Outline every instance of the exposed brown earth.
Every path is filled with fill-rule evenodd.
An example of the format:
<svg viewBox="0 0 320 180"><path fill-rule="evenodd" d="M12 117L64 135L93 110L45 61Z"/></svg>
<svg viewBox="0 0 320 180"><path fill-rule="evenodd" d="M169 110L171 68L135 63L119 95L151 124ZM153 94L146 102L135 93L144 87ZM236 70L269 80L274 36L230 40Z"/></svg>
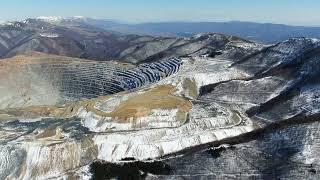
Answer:
<svg viewBox="0 0 320 180"><path fill-rule="evenodd" d="M170 85L163 85L149 90L146 92L133 97L121 103L114 111L109 114L109 116L123 120L127 120L132 117L135 119L139 117L145 116L149 115L152 109L172 109L177 108L181 111L186 113L190 110L192 106L191 102L188 101L183 98L173 95L174 90L175 92L175 87Z"/></svg>
<svg viewBox="0 0 320 180"><path fill-rule="evenodd" d="M150 89L143 93L130 98L128 100L124 101L113 111L109 113L104 112L95 108L94 106L98 101L102 102L108 99L111 96L102 96L102 97L84 100L72 103L62 106L31 106L26 108L18 109L10 109L0 112L0 118L3 117L6 119L9 117L22 117L26 118L45 117L49 117L66 118L70 117L75 116L78 111L80 107L84 107L88 111L94 112L96 114L103 117L111 117L121 122L126 122L130 119L136 120L137 118L146 116L150 114L152 109L173 109L178 108L181 114L188 113L192 106L192 103L184 98L173 95L176 87L169 85L164 85L162 86L157 86L156 88Z"/></svg>

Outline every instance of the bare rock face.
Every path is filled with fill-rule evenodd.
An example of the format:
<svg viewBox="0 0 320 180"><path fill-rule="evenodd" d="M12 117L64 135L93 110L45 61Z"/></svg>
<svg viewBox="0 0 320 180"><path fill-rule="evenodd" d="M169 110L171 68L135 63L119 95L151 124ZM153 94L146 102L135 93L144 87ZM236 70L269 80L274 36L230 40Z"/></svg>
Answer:
<svg viewBox="0 0 320 180"><path fill-rule="evenodd" d="M248 43L235 42L226 49L224 37L215 35L202 35L196 38L198 43L203 38L204 47L208 47L208 39L221 42L212 46L218 48L221 44L220 54L214 54L214 58L207 54L194 54L190 57L182 58L170 58L157 62L136 65L114 62L100 63L93 61L40 54L36 54L4 60L0 63L1 73L6 74L8 78L1 78L0 90L2 94L0 116L0 179L61 178L87 178L89 166L94 167L91 172L94 176L103 178L124 177L125 174L114 174L112 170L132 171L133 166L137 177L165 179L178 177L189 178L299 178L307 177L317 179L317 131L319 115L319 41L311 39L293 39L268 47L253 45L248 48ZM109 174L99 174L99 169ZM23 87L17 88L23 82Z"/></svg>

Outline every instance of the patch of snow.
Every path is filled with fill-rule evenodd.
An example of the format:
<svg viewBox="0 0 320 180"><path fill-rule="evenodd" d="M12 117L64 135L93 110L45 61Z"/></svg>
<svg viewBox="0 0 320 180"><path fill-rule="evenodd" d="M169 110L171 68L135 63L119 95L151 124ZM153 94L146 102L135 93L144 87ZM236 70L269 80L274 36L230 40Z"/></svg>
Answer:
<svg viewBox="0 0 320 180"><path fill-rule="evenodd" d="M63 20L63 18L59 16L40 16L36 18L36 19L51 23L59 22Z"/></svg>
<svg viewBox="0 0 320 180"><path fill-rule="evenodd" d="M39 35L42 37L52 38L56 38L60 36L59 35L54 33L40 33Z"/></svg>
<svg viewBox="0 0 320 180"><path fill-rule="evenodd" d="M258 45L254 43L250 43L236 42L232 42L233 45L240 48L247 49L252 49L257 47Z"/></svg>
<svg viewBox="0 0 320 180"><path fill-rule="evenodd" d="M312 43L319 43L320 41L320 40L315 38L311 38Z"/></svg>
<svg viewBox="0 0 320 180"><path fill-rule="evenodd" d="M7 26L14 25L14 23L12 22L4 22L3 25L9 25Z"/></svg>
<svg viewBox="0 0 320 180"><path fill-rule="evenodd" d="M194 34L193 38L197 39L203 36L204 35L206 34L204 33L199 33L195 35Z"/></svg>
<svg viewBox="0 0 320 180"><path fill-rule="evenodd" d="M82 180L91 180L93 176L94 175L90 172L91 168L90 165L87 165L83 166L74 171L72 171L73 174L72 177L77 177ZM64 180L71 179L73 178L70 178L70 174L67 174L71 172L68 172L67 172L67 173L60 177L56 177L53 179L60 179L60 178Z"/></svg>
<svg viewBox="0 0 320 180"><path fill-rule="evenodd" d="M83 119L82 124L89 129L94 132L103 132L107 130L111 130L114 132L118 131L131 130L138 130L154 128L167 128L177 127L183 124L185 122L178 121L176 117L179 109L171 109L173 110L165 109L155 109L151 110L151 114L145 117L140 117L134 120L133 117L128 120L128 122L122 122L119 119L118 121L111 117L102 117L91 112L87 112L84 108L81 108L77 115Z"/></svg>
<svg viewBox="0 0 320 180"><path fill-rule="evenodd" d="M74 16L70 18L73 19L78 19L81 20L79 19L83 20L87 18L83 16Z"/></svg>
<svg viewBox="0 0 320 180"><path fill-rule="evenodd" d="M22 119L18 121L20 122L39 122L44 118L36 118L32 119Z"/></svg>
<svg viewBox="0 0 320 180"><path fill-rule="evenodd" d="M29 23L29 20L27 19L23 19L25 20L20 21L25 24Z"/></svg>

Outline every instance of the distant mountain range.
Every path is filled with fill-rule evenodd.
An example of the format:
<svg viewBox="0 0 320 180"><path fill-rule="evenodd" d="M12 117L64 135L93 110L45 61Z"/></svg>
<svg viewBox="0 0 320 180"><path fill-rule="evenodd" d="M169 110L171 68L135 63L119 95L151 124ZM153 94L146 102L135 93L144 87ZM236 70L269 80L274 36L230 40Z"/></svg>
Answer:
<svg viewBox="0 0 320 180"><path fill-rule="evenodd" d="M131 63L137 63L157 61L166 59L174 56L178 57L182 56L201 55L208 54L213 56L222 51L230 51L231 56L236 55L239 59L244 54L238 52L248 53L246 48L241 47L254 46L254 43L248 41L234 36L212 33L205 33L193 36L189 38L165 37L155 37L147 35L136 35L124 34L110 30L106 30L109 23L111 29L117 25L104 21L104 27L102 21L83 18L70 18L66 19L57 17L40 17L36 19L27 19L23 21L11 22L0 25L0 58L5 58L33 51L46 53L101 61L114 60L119 60ZM231 53L236 52L237 54Z"/></svg>
<svg viewBox="0 0 320 180"><path fill-rule="evenodd" d="M279 24L265 23L243 22L238 21L222 22L166 22L152 23L130 24L123 24L108 20L87 19L86 21L91 24L105 29L112 30L124 33L142 34L166 36L190 37L194 34L205 32L211 32L220 33L238 36L254 41L262 43L274 43L285 40L290 38L297 37L320 38L320 27L291 26L287 25Z"/></svg>
<svg viewBox="0 0 320 180"><path fill-rule="evenodd" d="M219 33L237 36L260 43L271 44L286 40L290 38L299 37L316 38L320 38L320 27L292 26L280 24L245 22L240 21L220 22L157 22L133 24L123 23L110 19L96 19L77 16L68 18L56 17L47 17L43 16L35 19L38 20L50 23L69 25L74 23L86 26L90 25L90 26L124 34L152 35L153 36L182 37L190 37L196 34L209 32L214 33Z"/></svg>
<svg viewBox="0 0 320 180"><path fill-rule="evenodd" d="M155 60L160 60L175 56L179 57L192 55L217 54L222 51L235 51L234 55L241 59L242 55L239 52L247 53L245 48L239 47L238 44L254 44L249 41L258 42L268 44L272 44L286 40L293 37L297 37L320 38L320 27L303 27L272 24L263 24L244 22L209 22L189 23L179 22L157 23L129 24L119 23L112 20L101 20L76 16L71 18L53 17L40 17L33 19L27 19L22 21L8 22L0 25L0 58L11 57L18 54L22 54L26 52L35 51L52 54L103 61L108 60L120 60L132 63L151 62ZM236 45L229 42L238 42ZM237 37L244 37L244 39Z"/></svg>

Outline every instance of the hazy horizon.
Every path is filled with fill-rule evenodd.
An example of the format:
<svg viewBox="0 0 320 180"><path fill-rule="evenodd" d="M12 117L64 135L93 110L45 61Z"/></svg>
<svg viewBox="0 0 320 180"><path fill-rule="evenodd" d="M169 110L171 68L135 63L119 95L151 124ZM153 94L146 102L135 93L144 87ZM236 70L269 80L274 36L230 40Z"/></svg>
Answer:
<svg viewBox="0 0 320 180"><path fill-rule="evenodd" d="M185 20L174 20L172 21L168 20L150 21L146 21L136 22L118 19L103 18L95 17L82 16L82 17L87 18L101 20L107 20L112 21L118 23L127 24L131 25L130 24L134 25L135 24L154 23L214 23L218 22L225 23L237 22L246 23L250 23L269 24L274 24L292 26L311 27L320 27L320 25L312 25L294 24L290 24L274 22L257 22L253 21L233 20L221 20L209 21L211 20L205 21ZM36 17L29 17L21 18L4 20L0 19L0 23L3 23L15 21L22 21L29 18L34 19L36 19L40 17L54 17L69 18L78 17L76 16L38 16Z"/></svg>
<svg viewBox="0 0 320 180"><path fill-rule="evenodd" d="M320 26L320 13L318 10L320 6L320 1L312 0L306 0L303 2L296 0L271 0L263 2L252 0L232 0L223 2L215 0L199 0L195 1L187 0L170 0L157 1L153 0L137 0L133 1L127 0L113 0L105 1L101 0L83 1L70 0L66 1L60 0L51 1L31 0L13 0L2 2L0 8L0 21L6 21L21 20L27 18L34 18L40 16L59 16L64 17L81 16L99 19L108 19L130 23L159 22L216 22L237 21L263 23L270 23L303 26Z"/></svg>

